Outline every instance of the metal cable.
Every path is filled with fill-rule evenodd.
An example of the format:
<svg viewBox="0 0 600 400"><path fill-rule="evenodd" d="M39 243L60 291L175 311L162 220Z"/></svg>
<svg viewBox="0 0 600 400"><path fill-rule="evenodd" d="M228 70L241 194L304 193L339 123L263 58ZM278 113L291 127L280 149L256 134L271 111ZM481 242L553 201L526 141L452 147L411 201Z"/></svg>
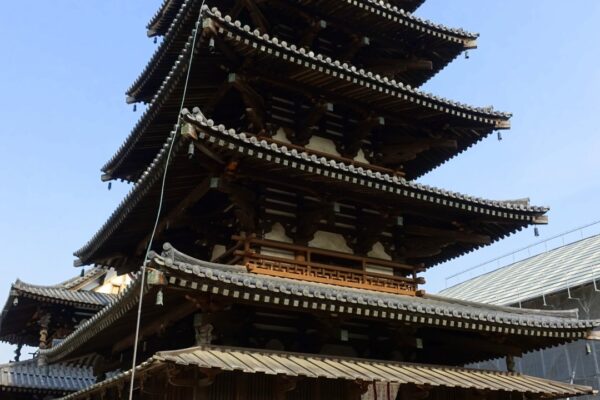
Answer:
<svg viewBox="0 0 600 400"><path fill-rule="evenodd" d="M180 116L184 106L193 60L198 33L202 17L205 0L203 0L201 4L197 20L195 26L190 54L181 102L174 131L170 143L164 168L159 199L159 203L155 220L151 235L149 240L141 269L141 280L137 313L132 364L129 393L128 399L133 400L133 396L139 335L141 320L146 273L146 266L156 232L159 223L164 201L164 195L169 164L174 144L176 140L176 136L179 131L181 121Z"/></svg>

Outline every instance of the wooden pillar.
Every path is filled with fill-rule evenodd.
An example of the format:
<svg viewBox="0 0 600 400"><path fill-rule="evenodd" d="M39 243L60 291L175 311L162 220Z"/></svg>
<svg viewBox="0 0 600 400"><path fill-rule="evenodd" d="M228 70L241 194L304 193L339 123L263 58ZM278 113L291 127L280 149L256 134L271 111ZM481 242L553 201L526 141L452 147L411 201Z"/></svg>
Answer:
<svg viewBox="0 0 600 400"><path fill-rule="evenodd" d="M39 337L39 349L46 349L49 347L48 338L48 331L50 323L51 317L50 313L46 313L37 321L40 326Z"/></svg>
<svg viewBox="0 0 600 400"><path fill-rule="evenodd" d="M240 372L236 372L235 378L235 389L234 400L247 400L248 387L247 376Z"/></svg>
<svg viewBox="0 0 600 400"><path fill-rule="evenodd" d="M286 393L295 389L297 384L297 378L293 377L283 376L276 376L275 381L274 400L286 400Z"/></svg>
<svg viewBox="0 0 600 400"><path fill-rule="evenodd" d="M193 400L209 400L210 396L210 388L213 384L216 376L220 371L212 369L202 369L196 368L193 374L194 378L193 393Z"/></svg>
<svg viewBox="0 0 600 400"><path fill-rule="evenodd" d="M210 321L210 314L206 313L200 313L194 315L194 327L196 338L196 346L207 345L211 344L212 340L212 333L214 328Z"/></svg>
<svg viewBox="0 0 600 400"><path fill-rule="evenodd" d="M347 400L360 400L364 394L368 391L369 383L369 382L360 381L356 380L358 381L349 382L349 391L348 389L349 399Z"/></svg>
<svg viewBox="0 0 600 400"><path fill-rule="evenodd" d="M506 355L506 362L507 370L510 372L516 372L516 366L514 357L512 355L508 355L507 357Z"/></svg>

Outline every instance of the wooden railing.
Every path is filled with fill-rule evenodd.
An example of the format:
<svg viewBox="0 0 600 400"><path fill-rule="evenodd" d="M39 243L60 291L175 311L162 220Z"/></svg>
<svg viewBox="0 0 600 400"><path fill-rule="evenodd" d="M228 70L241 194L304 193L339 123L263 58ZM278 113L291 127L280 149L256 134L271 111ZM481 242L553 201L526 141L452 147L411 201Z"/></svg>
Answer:
<svg viewBox="0 0 600 400"><path fill-rule="evenodd" d="M252 236L232 236L237 243L213 261L245 265L249 272L322 283L408 295L417 295L421 293L418 289L418 284L423 282L423 278L417 278L415 274L415 267L391 261L361 256L334 251L257 238ZM384 274L368 271L367 267L381 267L388 268L392 271L402 270L412 277L407 277ZM290 257L274 255L275 252L284 253Z"/></svg>

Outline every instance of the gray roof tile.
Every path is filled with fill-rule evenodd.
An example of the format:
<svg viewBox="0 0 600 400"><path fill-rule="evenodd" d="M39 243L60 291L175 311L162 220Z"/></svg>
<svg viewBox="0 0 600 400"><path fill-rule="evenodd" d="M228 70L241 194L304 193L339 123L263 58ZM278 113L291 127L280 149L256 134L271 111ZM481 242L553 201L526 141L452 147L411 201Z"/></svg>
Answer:
<svg viewBox="0 0 600 400"><path fill-rule="evenodd" d="M11 297L15 297L20 296L33 298L54 303L71 304L85 306L92 306L92 308L100 308L107 305L114 299L114 295L89 291L65 289L67 288L52 286L40 286L27 283L17 280L11 287Z"/></svg>
<svg viewBox="0 0 600 400"><path fill-rule="evenodd" d="M163 270L170 278L170 284L189 287L195 290L210 290L213 294L233 295L232 287L238 290L246 289L265 293L252 301L269 302L279 294L289 300L298 301L298 308L305 301L323 300L322 305L333 303L337 311L345 313L350 309L366 311L394 320L416 322L415 318L427 318L425 324L439 325L452 327L460 325L463 329L480 331L482 326L488 326L491 332L538 336L542 335L563 342L584 337L594 328L600 325L599 321L576 319L576 310L562 311L529 310L476 303L432 295L422 297L399 295L363 290L248 273L245 267L212 263L192 258L165 244L163 255L151 254L152 266ZM135 308L138 301L140 279L136 278L111 304L100 311L53 348L41 350L39 356L47 362L57 362L72 353ZM197 285L202 281L209 281L210 285ZM222 291L220 284L227 285Z"/></svg>
<svg viewBox="0 0 600 400"><path fill-rule="evenodd" d="M86 388L95 383L95 379L93 375L90 367L81 367L71 366L64 364L56 364L45 366L38 366L37 359L0 365L0 391L40 392L55 393L61 393L78 391Z"/></svg>

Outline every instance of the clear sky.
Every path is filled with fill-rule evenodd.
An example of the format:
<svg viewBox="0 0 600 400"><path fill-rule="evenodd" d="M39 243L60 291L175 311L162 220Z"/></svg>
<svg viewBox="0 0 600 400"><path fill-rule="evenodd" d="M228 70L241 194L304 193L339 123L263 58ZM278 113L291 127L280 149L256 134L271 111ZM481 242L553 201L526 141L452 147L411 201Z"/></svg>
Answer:
<svg viewBox="0 0 600 400"><path fill-rule="evenodd" d="M60 0L7 2L0 13L0 173L0 241L4 250L0 263L0 299L5 299L11 282L18 278L31 283L53 284L80 273L72 267L73 253L93 235L128 191L128 185L116 182L110 192L100 180L100 166L111 156L130 131L141 112L133 113L131 105L126 105L124 93L146 63L156 46L146 36L144 27L157 8L160 0L108 0L98 1ZM480 33L479 48L471 51L469 59L459 58L425 85L425 90L477 106L494 105L496 109L513 112L512 129L504 132L501 143L492 137L422 178L421 182L469 194L496 199L515 199L529 196L534 204L551 206L550 224L540 228L541 238L535 238L531 228L500 243L432 269L426 274L428 292L443 289L445 276L508 251L600 218L596 205L600 194L600 138L597 131L600 114L600 51L597 44L600 34L600 2L596 0L557 1L553 0L429 0L415 14L440 23ZM0 362L13 357L10 346L0 345Z"/></svg>

